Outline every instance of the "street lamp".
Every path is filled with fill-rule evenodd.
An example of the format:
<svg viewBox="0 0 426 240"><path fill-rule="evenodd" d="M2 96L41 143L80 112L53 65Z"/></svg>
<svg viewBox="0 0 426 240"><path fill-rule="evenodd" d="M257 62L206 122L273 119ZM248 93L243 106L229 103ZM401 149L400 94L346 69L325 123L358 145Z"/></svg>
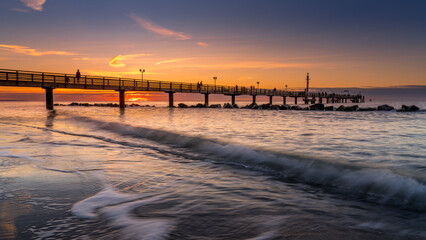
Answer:
<svg viewBox="0 0 426 240"><path fill-rule="evenodd" d="M143 82L143 74L145 71L145 69L139 69L139 70L141 73L141 79Z"/></svg>
<svg viewBox="0 0 426 240"><path fill-rule="evenodd" d="M216 92L216 83L217 77L213 77L214 83L214 88Z"/></svg>
<svg viewBox="0 0 426 240"><path fill-rule="evenodd" d="M288 85L285 85L286 91L287 93L287 89Z"/></svg>

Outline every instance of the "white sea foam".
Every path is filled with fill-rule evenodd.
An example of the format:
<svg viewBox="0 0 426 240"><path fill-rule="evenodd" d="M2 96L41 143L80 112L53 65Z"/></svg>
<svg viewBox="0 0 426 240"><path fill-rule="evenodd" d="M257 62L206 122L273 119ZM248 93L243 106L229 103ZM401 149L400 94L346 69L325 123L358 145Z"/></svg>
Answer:
<svg viewBox="0 0 426 240"><path fill-rule="evenodd" d="M137 207L143 205L149 204L158 200L162 198L157 196L145 199L127 203L113 206L106 207L101 210L102 215L106 217L109 221L112 226L121 228L122 237L125 239L147 239L151 240L162 239L167 236L167 235L172 228L174 221L170 219L162 218L138 218L134 216L130 212Z"/></svg>
<svg viewBox="0 0 426 240"><path fill-rule="evenodd" d="M414 179L394 173L385 169L377 169L365 168L353 166L341 165L317 159L298 157L290 155L254 150L248 147L232 144L228 144L210 140L199 137L192 137L170 132L140 127L134 127L126 124L109 122L105 122L87 118L77 117L73 119L83 122L88 123L93 127L127 136L142 138L170 145L186 148L196 152L215 156L214 160L225 162L231 164L237 164L249 168L259 170L283 177L290 177L306 183L310 183L329 187L333 187L333 189L359 195L380 203L389 204L405 208L412 208L423 211L426 211L426 186Z"/></svg>
<svg viewBox="0 0 426 240"><path fill-rule="evenodd" d="M152 203L164 198L165 195L155 196L147 197L149 196L138 194L130 194L118 192L107 186L105 189L93 196L74 204L71 211L76 216L82 218L94 219L100 217L105 218L112 227L121 228L122 239L148 239L152 240L161 239L165 238L173 225L173 220L169 219L160 219L138 218L131 213L136 207Z"/></svg>
<svg viewBox="0 0 426 240"><path fill-rule="evenodd" d="M140 198L142 196L138 195L128 194L115 191L110 188L105 188L105 189L93 196L83 200L74 204L71 210L74 215L81 218L85 218L92 219L98 216L96 212L100 208L111 205L118 204L123 202L130 201Z"/></svg>

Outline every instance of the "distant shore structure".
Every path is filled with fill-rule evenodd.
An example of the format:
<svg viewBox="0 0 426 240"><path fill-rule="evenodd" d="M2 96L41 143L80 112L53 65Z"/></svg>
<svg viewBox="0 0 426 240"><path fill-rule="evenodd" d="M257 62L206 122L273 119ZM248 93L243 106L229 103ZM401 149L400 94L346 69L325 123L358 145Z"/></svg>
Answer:
<svg viewBox="0 0 426 240"><path fill-rule="evenodd" d="M252 103L256 103L256 96L268 96L271 105L274 97L282 97L283 104L286 104L287 98L293 98L296 105L299 98L303 99L306 104L310 103L314 103L318 100L319 103L346 103L349 101L353 103L365 102L365 97L360 94L355 95L347 94L340 94L321 92L309 92L309 72L307 75L307 86L305 91L292 91L272 89L262 89L254 87L215 85L203 84L201 87L194 83L163 81L99 76L80 75L78 77L72 74L29 71L4 69L0 69L0 86L39 87L45 89L46 101L46 109L53 109L54 104L53 97L53 90L59 88L102 90L116 90L119 94L119 104L120 108L125 108L125 91L158 92L164 92L169 94L169 107L174 107L174 102L173 98L175 93L186 93L203 94L205 107L209 105L209 94L220 94L231 97L231 102L234 106L236 96L245 95L252 96Z"/></svg>

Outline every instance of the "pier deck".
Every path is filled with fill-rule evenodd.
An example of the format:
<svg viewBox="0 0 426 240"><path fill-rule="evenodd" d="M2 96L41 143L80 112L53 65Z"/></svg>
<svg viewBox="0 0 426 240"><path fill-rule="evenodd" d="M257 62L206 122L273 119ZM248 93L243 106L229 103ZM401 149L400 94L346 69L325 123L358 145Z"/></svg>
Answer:
<svg viewBox="0 0 426 240"><path fill-rule="evenodd" d="M320 92L289 91L270 89L260 89L252 87L204 84L200 86L196 83L178 82L136 79L99 76L94 76L82 75L78 78L73 74L42 72L16 70L4 69L0 69L0 86L37 87L46 89L46 107L53 110L53 89L60 88L98 90L114 90L119 92L120 96L120 107L125 108L125 100L125 91L157 92L162 92L169 93L169 106L173 107L173 93L196 93L205 95L205 104L208 105L208 98L209 94L221 94L231 96L232 104L235 104L235 96L244 95L252 95L254 104L257 96L269 96L271 105L273 96L283 97L283 104L286 104L286 97L294 97L296 105L299 97L306 103L311 102L315 102L317 97L321 104L324 98L328 104L328 102L362 102L365 98L361 95L339 94Z"/></svg>

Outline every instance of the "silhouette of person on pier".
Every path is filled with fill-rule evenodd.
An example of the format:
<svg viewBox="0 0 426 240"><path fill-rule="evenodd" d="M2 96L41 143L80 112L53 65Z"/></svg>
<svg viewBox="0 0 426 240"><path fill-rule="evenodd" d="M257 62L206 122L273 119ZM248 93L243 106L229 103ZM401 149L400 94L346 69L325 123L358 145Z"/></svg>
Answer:
<svg viewBox="0 0 426 240"><path fill-rule="evenodd" d="M79 84L80 76L81 78L81 74L79 70L79 68L76 73L77 84L78 82Z"/></svg>

